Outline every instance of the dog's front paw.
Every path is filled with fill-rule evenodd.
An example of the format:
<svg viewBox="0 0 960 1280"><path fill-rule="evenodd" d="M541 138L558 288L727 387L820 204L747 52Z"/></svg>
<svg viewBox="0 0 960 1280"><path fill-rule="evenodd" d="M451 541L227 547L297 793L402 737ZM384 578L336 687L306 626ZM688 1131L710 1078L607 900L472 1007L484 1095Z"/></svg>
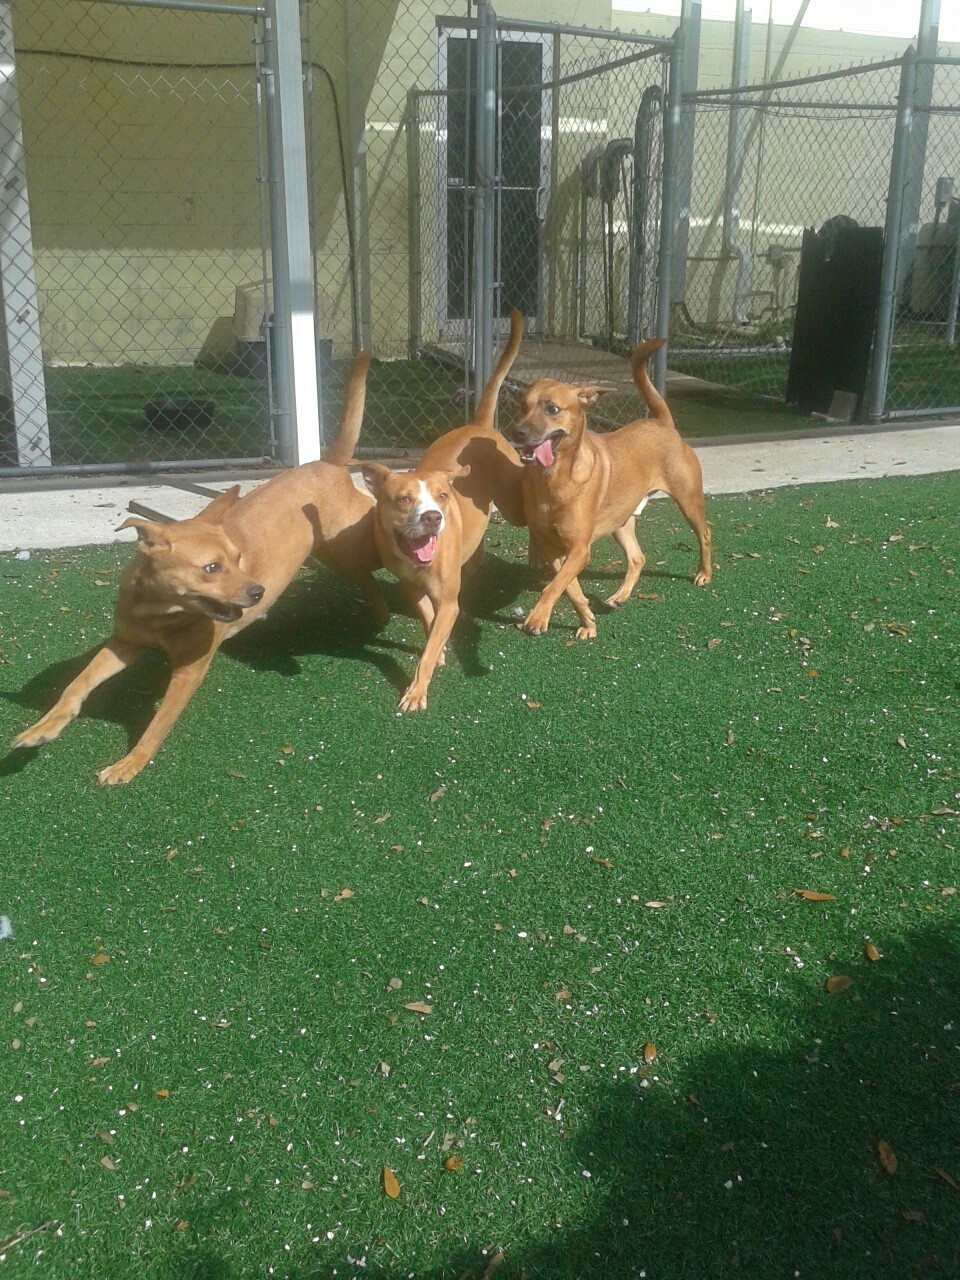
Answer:
<svg viewBox="0 0 960 1280"><path fill-rule="evenodd" d="M141 771L148 762L147 758L138 757L135 753L131 753L114 764L101 770L97 774L97 780L100 784L109 786L127 783Z"/></svg>
<svg viewBox="0 0 960 1280"><path fill-rule="evenodd" d="M707 585L711 582L712 576L711 572L701 570L697 572L693 579L694 586L703 587Z"/></svg>
<svg viewBox="0 0 960 1280"><path fill-rule="evenodd" d="M579 640L586 640L595 638L597 634L597 629L595 624L590 624L579 627L576 632L576 638Z"/></svg>
<svg viewBox="0 0 960 1280"><path fill-rule="evenodd" d="M521 630L530 635L538 636L546 633L549 627L550 614L534 608L520 626Z"/></svg>
<svg viewBox="0 0 960 1280"><path fill-rule="evenodd" d="M10 744L11 749L18 749L35 748L56 740L70 719L51 719L49 714L13 738Z"/></svg>
<svg viewBox="0 0 960 1280"><path fill-rule="evenodd" d="M413 684L404 692L399 702L397 709L399 713L425 710L427 705L427 696L426 689Z"/></svg>

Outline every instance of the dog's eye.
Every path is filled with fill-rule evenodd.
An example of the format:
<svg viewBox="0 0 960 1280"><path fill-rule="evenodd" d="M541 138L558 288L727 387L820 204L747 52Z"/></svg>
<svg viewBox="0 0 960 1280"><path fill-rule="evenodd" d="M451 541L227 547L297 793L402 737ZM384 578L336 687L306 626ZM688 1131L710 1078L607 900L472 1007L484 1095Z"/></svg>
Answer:
<svg viewBox="0 0 960 1280"><path fill-rule="evenodd" d="M217 562L211 562L203 567L203 572L209 575L212 575L220 572L222 566Z"/></svg>
<svg viewBox="0 0 960 1280"><path fill-rule="evenodd" d="M447 501L449 497L448 493L444 492L440 492L437 496L437 500L442 502Z"/></svg>
<svg viewBox="0 0 960 1280"><path fill-rule="evenodd" d="M407 494L404 494L399 496L398 503L405 505L409 505L412 500L411 496Z"/></svg>
<svg viewBox="0 0 960 1280"><path fill-rule="evenodd" d="M554 416L560 412L560 408L557 404L549 403L545 407L545 411L548 416Z"/></svg>

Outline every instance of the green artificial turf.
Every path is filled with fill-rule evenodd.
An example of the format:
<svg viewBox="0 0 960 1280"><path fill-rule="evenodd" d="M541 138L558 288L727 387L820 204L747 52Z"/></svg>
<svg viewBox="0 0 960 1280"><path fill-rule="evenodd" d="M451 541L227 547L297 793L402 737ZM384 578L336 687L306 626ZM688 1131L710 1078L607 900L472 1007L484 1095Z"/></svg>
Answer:
<svg viewBox="0 0 960 1280"><path fill-rule="evenodd" d="M520 634L514 616L536 598L522 534L498 525L424 715L393 714L421 639L412 618L398 613L378 636L352 589L323 574L304 573L268 618L227 647L150 768L126 788L99 789L92 773L124 753L164 684L162 663L147 663L102 688L59 743L0 760L0 907L15 935L0 942L0 1250L8 1276L238 1279L245 1276L610 1279L955 1277L960 1237L957 866L958 474L805 487L709 501L717 568L711 588L694 589L695 540L669 501L652 503L638 524L648 561L635 601L598 617L598 639L578 644L566 601L542 639ZM84 653L106 633L121 550L97 548L1 557L2 731L9 737L51 704ZM601 599L617 580L619 547L598 545L584 587ZM395 1200L381 1189L384 1165L400 1183Z"/></svg>

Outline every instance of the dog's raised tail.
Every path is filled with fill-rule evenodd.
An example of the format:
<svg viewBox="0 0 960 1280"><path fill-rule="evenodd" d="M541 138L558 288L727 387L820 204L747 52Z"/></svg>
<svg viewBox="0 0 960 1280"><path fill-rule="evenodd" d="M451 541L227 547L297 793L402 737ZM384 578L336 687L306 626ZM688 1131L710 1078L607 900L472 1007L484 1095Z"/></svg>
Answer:
<svg viewBox="0 0 960 1280"><path fill-rule="evenodd" d="M654 386L648 375L646 366L649 358L666 343L666 338L653 338L638 344L632 353L631 364L634 381L640 394L646 402L650 416L656 420L669 424L673 423L672 416L666 403Z"/></svg>
<svg viewBox="0 0 960 1280"><path fill-rule="evenodd" d="M483 390L474 419L475 425L493 427L499 393L503 383L518 353L523 334L522 314L515 308L511 311L509 338L500 357Z"/></svg>
<svg viewBox="0 0 960 1280"><path fill-rule="evenodd" d="M337 435L322 453L322 460L337 466L346 466L354 454L359 437L365 408L366 379L371 356L369 350L361 350L354 358L348 371L345 388L343 405Z"/></svg>

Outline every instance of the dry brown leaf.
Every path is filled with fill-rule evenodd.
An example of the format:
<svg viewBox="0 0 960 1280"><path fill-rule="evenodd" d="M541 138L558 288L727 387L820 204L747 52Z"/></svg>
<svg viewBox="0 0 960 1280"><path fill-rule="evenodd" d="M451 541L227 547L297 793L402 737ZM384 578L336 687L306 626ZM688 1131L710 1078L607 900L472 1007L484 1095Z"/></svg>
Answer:
<svg viewBox="0 0 960 1280"><path fill-rule="evenodd" d="M541 703L536 701L524 700L523 705L529 709L540 709Z"/></svg>
<svg viewBox="0 0 960 1280"><path fill-rule="evenodd" d="M105 1155L101 1158L99 1162L101 1166L110 1171L115 1170L116 1166L110 1157Z"/></svg>
<svg viewBox="0 0 960 1280"><path fill-rule="evenodd" d="M850 988L853 984L853 980L847 975L837 975L826 978L825 987L828 994L836 994L844 991Z"/></svg>
<svg viewBox="0 0 960 1280"><path fill-rule="evenodd" d="M109 954L99 953L92 955L89 959L90 964L98 965L109 962L110 958Z"/></svg>
<svg viewBox="0 0 960 1280"><path fill-rule="evenodd" d="M710 638L707 642L705 647L709 650L715 649L723 643L722 638Z"/></svg>
<svg viewBox="0 0 960 1280"><path fill-rule="evenodd" d="M443 1169L448 1172L455 1172L460 1171L462 1164L462 1157L458 1154L452 1154L445 1157L442 1163Z"/></svg>
<svg viewBox="0 0 960 1280"><path fill-rule="evenodd" d="M386 1196L392 1199L396 1199L400 1193L400 1187L397 1178L392 1170L389 1166L383 1165L381 1173L382 1188Z"/></svg>
<svg viewBox="0 0 960 1280"><path fill-rule="evenodd" d="M880 954L876 946L872 942L868 942L865 946L864 953L867 959L871 961L876 961L880 959Z"/></svg>
<svg viewBox="0 0 960 1280"><path fill-rule="evenodd" d="M653 1042L647 1042L644 1046L642 1052L642 1057L645 1064L649 1064L655 1062L657 1057L657 1051Z"/></svg>
<svg viewBox="0 0 960 1280"><path fill-rule="evenodd" d="M607 869L612 869L614 864L608 859L590 855L590 861Z"/></svg>
<svg viewBox="0 0 960 1280"><path fill-rule="evenodd" d="M245 775L237 771L233 770L227 770L227 776L240 780L245 780Z"/></svg>
<svg viewBox="0 0 960 1280"><path fill-rule="evenodd" d="M422 1001L412 1001L404 1004L403 1007L410 1011L426 1015L432 1014L433 1010L432 1006L426 1002Z"/></svg>
<svg viewBox="0 0 960 1280"><path fill-rule="evenodd" d="M387 989L393 991L401 989L403 984L401 979L392 976L387 983Z"/></svg>
<svg viewBox="0 0 960 1280"><path fill-rule="evenodd" d="M429 802L434 803L442 797L447 791L446 785L442 784L429 796Z"/></svg>
<svg viewBox="0 0 960 1280"><path fill-rule="evenodd" d="M374 819L374 825L380 824L388 820L391 816L391 812L385 812Z"/></svg>
<svg viewBox="0 0 960 1280"><path fill-rule="evenodd" d="M89 1064L91 1066L101 1066L110 1061L110 1058L106 1056L100 1056L92 1059Z"/></svg>
<svg viewBox="0 0 960 1280"><path fill-rule="evenodd" d="M933 1166L933 1173L949 1185L956 1191L960 1192L960 1184L948 1173L938 1166Z"/></svg>
<svg viewBox="0 0 960 1280"><path fill-rule="evenodd" d="M651 909L658 909L668 906L667 902L656 900L651 900L644 903L644 907Z"/></svg>
<svg viewBox="0 0 960 1280"><path fill-rule="evenodd" d="M796 888L792 891L797 895L808 901L830 901L835 900L835 896L831 894L807 889Z"/></svg>
<svg viewBox="0 0 960 1280"><path fill-rule="evenodd" d="M158 1098L168 1098L170 1095L168 1089L159 1089L154 1091L154 1095Z"/></svg>
<svg viewBox="0 0 960 1280"><path fill-rule="evenodd" d="M281 753L284 755L292 755L294 750L292 746L285 746L281 748Z"/></svg>
<svg viewBox="0 0 960 1280"><path fill-rule="evenodd" d="M344 887L334 896L332 901L337 902L349 899L354 896L354 892L350 888Z"/></svg>
<svg viewBox="0 0 960 1280"><path fill-rule="evenodd" d="M875 1153L882 1169L886 1173L891 1176L896 1173L898 1165L897 1157L889 1145L884 1140L878 1140L875 1146Z"/></svg>
<svg viewBox="0 0 960 1280"><path fill-rule="evenodd" d="M561 988L554 993L554 998L558 1000L567 1000L571 998L571 992L565 988Z"/></svg>

